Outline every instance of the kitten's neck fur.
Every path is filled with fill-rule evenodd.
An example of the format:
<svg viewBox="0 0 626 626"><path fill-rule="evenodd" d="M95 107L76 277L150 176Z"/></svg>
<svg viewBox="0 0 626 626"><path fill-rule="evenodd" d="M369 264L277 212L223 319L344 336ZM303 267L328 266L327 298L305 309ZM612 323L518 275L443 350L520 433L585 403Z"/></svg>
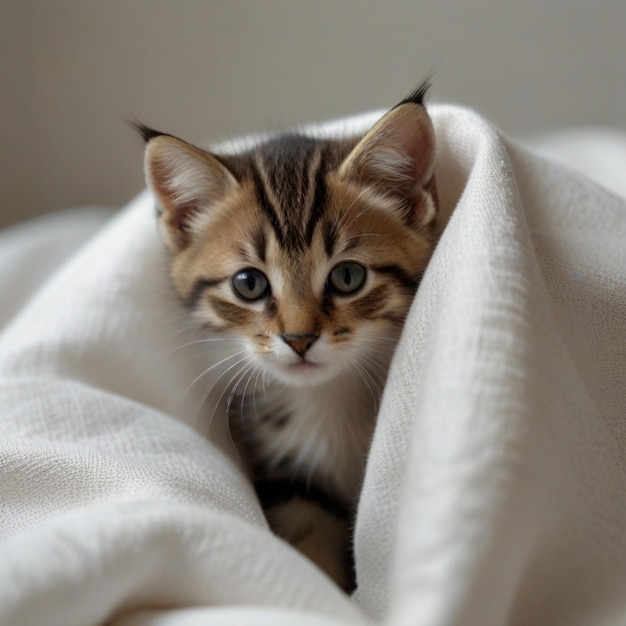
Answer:
<svg viewBox="0 0 626 626"><path fill-rule="evenodd" d="M384 383L384 375L377 375L372 372L363 373L362 377L352 371L314 387L305 386L301 388L288 387L281 383L275 383L262 408L258 407L257 427L267 436L266 442L272 449L270 453L277 466L287 459L293 462L304 476L314 477L323 483L333 485L339 496L347 502L354 502L360 489L367 450L372 433Z"/></svg>

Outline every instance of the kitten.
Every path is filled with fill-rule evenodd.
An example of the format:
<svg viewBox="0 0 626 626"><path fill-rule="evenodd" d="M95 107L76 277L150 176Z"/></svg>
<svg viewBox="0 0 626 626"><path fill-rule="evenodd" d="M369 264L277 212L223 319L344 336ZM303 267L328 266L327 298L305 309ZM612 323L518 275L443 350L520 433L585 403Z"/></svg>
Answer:
<svg viewBox="0 0 626 626"><path fill-rule="evenodd" d="M225 154L208 153L178 138L138 125L145 142L145 178L157 201L159 229L171 253L171 274L175 288L203 332L235 340L246 355L240 374L248 378L238 412L229 427L246 462L271 528L321 567L346 591L355 586L351 552L351 530L378 406L389 364L413 297L437 239L437 199L434 173L435 139L432 124L422 101L429 85L426 81L360 137L321 139L293 133L275 136L244 152Z"/></svg>

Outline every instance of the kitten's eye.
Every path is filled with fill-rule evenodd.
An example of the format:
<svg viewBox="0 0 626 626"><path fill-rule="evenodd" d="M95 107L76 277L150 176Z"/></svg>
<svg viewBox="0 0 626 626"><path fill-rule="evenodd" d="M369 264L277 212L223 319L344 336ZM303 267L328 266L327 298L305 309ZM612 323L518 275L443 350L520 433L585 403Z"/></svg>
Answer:
<svg viewBox="0 0 626 626"><path fill-rule="evenodd" d="M329 275L328 284L331 290L341 294L352 294L356 292L363 286L366 276L366 269L360 264L353 262L345 262L339 264L332 269Z"/></svg>
<svg viewBox="0 0 626 626"><path fill-rule="evenodd" d="M270 292L269 282L264 274L258 270L252 268L243 270L234 275L232 279L232 287L235 294L243 300L252 301L266 297Z"/></svg>

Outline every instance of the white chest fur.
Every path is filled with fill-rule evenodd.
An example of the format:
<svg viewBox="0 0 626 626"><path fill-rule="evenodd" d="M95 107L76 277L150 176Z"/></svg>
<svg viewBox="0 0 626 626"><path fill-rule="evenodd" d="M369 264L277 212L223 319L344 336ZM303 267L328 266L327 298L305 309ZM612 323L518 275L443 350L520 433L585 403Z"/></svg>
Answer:
<svg viewBox="0 0 626 626"><path fill-rule="evenodd" d="M322 385L301 388L277 387L267 394L267 402L261 410L263 417L258 424L261 445L265 456L277 465L284 460L290 460L304 478L313 475L331 484L335 490L349 501L356 499L362 480L367 452L374 425L379 398L362 382L350 374Z"/></svg>

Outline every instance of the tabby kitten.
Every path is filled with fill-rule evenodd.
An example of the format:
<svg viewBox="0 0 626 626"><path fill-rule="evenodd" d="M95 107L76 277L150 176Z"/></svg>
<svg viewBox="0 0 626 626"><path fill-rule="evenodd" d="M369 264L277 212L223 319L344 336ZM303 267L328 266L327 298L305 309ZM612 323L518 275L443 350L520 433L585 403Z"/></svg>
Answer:
<svg viewBox="0 0 626 626"><path fill-rule="evenodd" d="M234 340L246 357L239 370L248 379L229 427L247 465L271 528L315 562L344 589L354 588L350 533L379 401L392 355L414 294L437 239L437 201L434 173L435 139L432 124L423 103L428 84L423 83L360 137L321 139L299 134L281 134L240 153L209 153L173 136L139 125L145 143L146 180L156 199L161 235L171 251L171 273L175 288L203 332Z"/></svg>

